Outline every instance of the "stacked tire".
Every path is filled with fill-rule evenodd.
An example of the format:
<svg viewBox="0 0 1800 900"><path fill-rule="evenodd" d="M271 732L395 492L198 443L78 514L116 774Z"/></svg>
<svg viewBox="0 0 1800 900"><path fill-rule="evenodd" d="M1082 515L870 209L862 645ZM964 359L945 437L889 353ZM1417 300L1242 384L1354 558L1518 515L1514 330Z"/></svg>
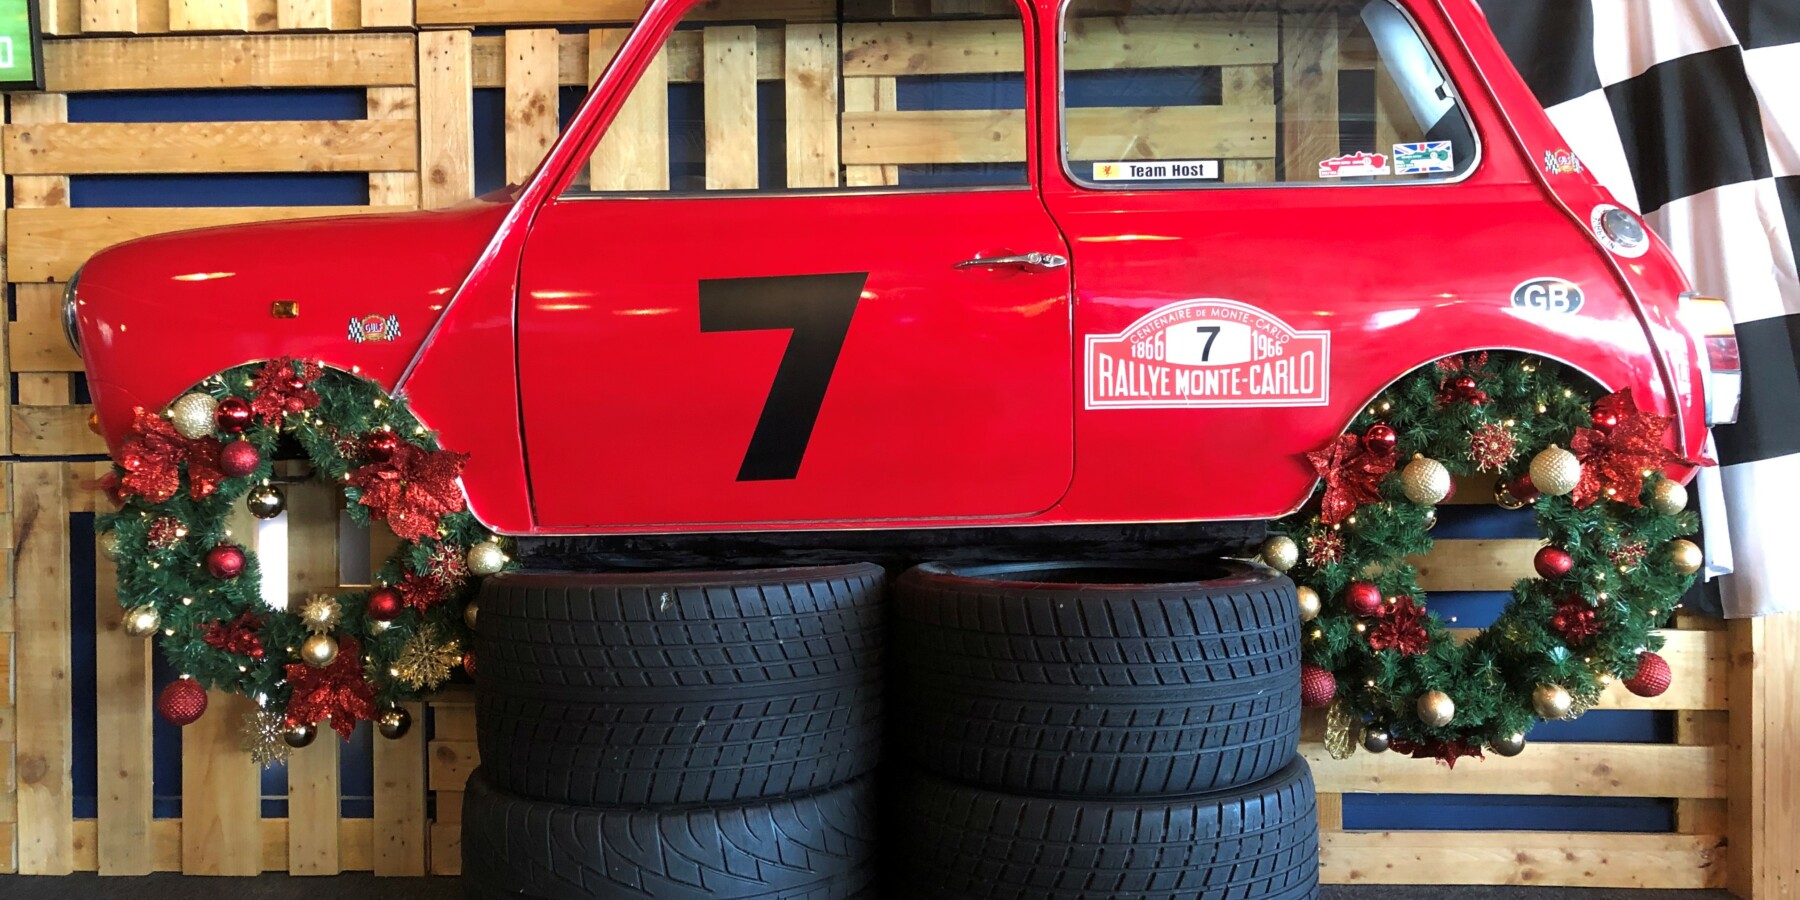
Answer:
<svg viewBox="0 0 1800 900"><path fill-rule="evenodd" d="M517 574L489 578L482 591L477 632L477 735L482 763L465 792L462 846L466 897L559 900L855 900L874 896L876 842L872 775L881 747L884 573L873 564L755 571L633 574Z"/></svg>
<svg viewBox="0 0 1800 900"><path fill-rule="evenodd" d="M1209 565L1036 563L1011 565L915 567L899 579L895 637L897 735L911 764L897 779L894 828L900 848L890 877L906 900L1211 900L1311 900L1318 892L1317 813L1311 775L1297 753L1300 704L1298 612L1292 582L1261 567L1229 562Z"/></svg>

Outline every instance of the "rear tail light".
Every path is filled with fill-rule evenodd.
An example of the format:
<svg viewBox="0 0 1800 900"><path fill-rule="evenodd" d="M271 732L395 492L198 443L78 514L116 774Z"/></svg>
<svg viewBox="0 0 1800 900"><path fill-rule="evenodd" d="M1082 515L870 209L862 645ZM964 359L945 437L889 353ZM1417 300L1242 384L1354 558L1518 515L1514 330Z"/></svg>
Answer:
<svg viewBox="0 0 1800 900"><path fill-rule="evenodd" d="M1708 424L1731 424L1737 421L1741 397L1741 366L1738 342L1730 313L1725 301L1689 294L1682 297L1682 316L1702 342L1704 351L1706 407Z"/></svg>

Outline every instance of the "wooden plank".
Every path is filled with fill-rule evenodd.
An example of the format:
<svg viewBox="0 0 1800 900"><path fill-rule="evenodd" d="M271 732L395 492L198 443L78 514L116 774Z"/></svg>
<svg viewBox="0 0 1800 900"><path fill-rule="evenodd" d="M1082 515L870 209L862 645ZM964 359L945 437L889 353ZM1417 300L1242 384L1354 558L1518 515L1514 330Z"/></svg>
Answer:
<svg viewBox="0 0 1800 900"><path fill-rule="evenodd" d="M1450 770L1393 753L1359 753L1346 760L1332 760L1319 742L1304 742L1301 749L1311 766L1320 792L1360 793L1605 796L1609 797L1724 798L1730 761L1727 748L1645 744L1579 743L1532 743L1522 755L1511 759L1492 756L1480 761L1466 760Z"/></svg>
<svg viewBox="0 0 1800 900"><path fill-rule="evenodd" d="M400 211L384 207L337 206L306 206L298 207L234 207L27 209L16 208L6 212L11 266L7 276L18 281L65 281L91 254L119 242L160 233L220 225L314 217L391 212Z"/></svg>
<svg viewBox="0 0 1800 900"><path fill-rule="evenodd" d="M1274 15L1232 15L1132 16L1128 21L1115 17L1078 17L1069 19L1066 67L1072 71L1170 67L1271 66L1277 64L1278 24ZM858 23L843 26L845 76L902 76L1021 72L1024 44L1019 20L943 20Z"/></svg>
<svg viewBox="0 0 1800 900"><path fill-rule="evenodd" d="M562 33L558 39L558 81L561 86L591 87L616 48L608 46L606 58L596 68L591 55L593 32L628 33L626 28L598 28L585 33ZM665 57L669 82L700 84L703 80L703 36L700 31L684 30L671 35L660 54ZM477 88L498 88L504 86L504 38L498 35L485 35L474 38L472 43L474 83ZM759 81L780 81L784 76L785 29L766 27L757 29L757 77Z"/></svg>
<svg viewBox="0 0 1800 900"><path fill-rule="evenodd" d="M79 0L39 0L40 26L43 35L72 35L80 33L82 12Z"/></svg>
<svg viewBox="0 0 1800 900"><path fill-rule="evenodd" d="M40 304L32 304L18 310L18 318L7 325L7 354L12 372L73 372L82 370L82 362L69 345L62 328L59 303L46 307ZM60 285L53 288L60 294Z"/></svg>
<svg viewBox="0 0 1800 900"><path fill-rule="evenodd" d="M68 92L266 87L350 87L409 86L415 83L414 39L412 35L385 33L317 35L187 36L143 38L109 38L45 42L45 70L48 90Z"/></svg>
<svg viewBox="0 0 1800 900"><path fill-rule="evenodd" d="M145 875L154 870L154 850L150 831L153 818L153 758L151 676L151 639L129 636L122 631L115 567L100 550L96 538L96 654L97 774L97 870L103 875Z"/></svg>
<svg viewBox="0 0 1800 900"><path fill-rule="evenodd" d="M429 744L430 764L428 778L429 789L433 791L462 791L469 776L479 764L478 749L474 741L456 741L434 740Z"/></svg>
<svg viewBox="0 0 1800 900"><path fill-rule="evenodd" d="M505 140L506 177L510 183L522 183L529 179L555 141L558 133L557 32L549 29L515 29L506 32Z"/></svg>
<svg viewBox="0 0 1800 900"><path fill-rule="evenodd" d="M366 93L366 112L368 119L385 127L399 130L403 135L402 141L408 152L397 167L387 171L372 170L369 176L369 201L371 205L387 207L417 207L420 201L420 181L418 173L419 150L418 88L410 87L369 88Z"/></svg>
<svg viewBox="0 0 1800 900"><path fill-rule="evenodd" d="M472 742L476 739L474 710L472 705L460 704L446 704L434 702L431 707L433 712L434 740Z"/></svg>
<svg viewBox="0 0 1800 900"><path fill-rule="evenodd" d="M1071 139L1070 158L1084 160L1209 158L1264 159L1274 155L1275 109L1267 106L1190 106L1182 107L1128 107L1071 109L1066 112ZM848 164L999 163L1025 160L1027 125L1024 110L942 110L938 111L846 112L844 116L844 162Z"/></svg>
<svg viewBox="0 0 1800 900"><path fill-rule="evenodd" d="M361 0L359 26L365 29L408 28L413 27L413 4L408 0Z"/></svg>
<svg viewBox="0 0 1800 900"><path fill-rule="evenodd" d="M1685 834L1724 834L1729 833L1728 800L1714 799L1681 799L1675 803L1675 831ZM1723 710L1713 711L1682 711L1675 714L1675 742L1684 745L1712 746L1729 744L1729 714ZM1727 668L1729 664L1721 664L1721 670Z"/></svg>
<svg viewBox="0 0 1800 900"><path fill-rule="evenodd" d="M791 25L786 29L785 64L786 153L788 186L796 188L827 188L839 186L839 59L837 29L831 25Z"/></svg>
<svg viewBox="0 0 1800 900"><path fill-rule="evenodd" d="M105 453L105 442L88 427L88 420L93 411L91 404L65 406L38 406L20 405L12 407L10 419L14 453L21 456L60 456Z"/></svg>
<svg viewBox="0 0 1800 900"><path fill-rule="evenodd" d="M1335 12L1284 14L1282 33L1284 160L1285 181L1292 182L1318 181L1319 163L1340 154L1338 87L1338 32Z"/></svg>
<svg viewBox="0 0 1800 900"><path fill-rule="evenodd" d="M628 24L636 21L645 7L644 0L486 0L418 0L416 7L417 24L421 26L462 25ZM836 6L827 0L766 0L755 5L755 14L758 19L788 21L834 21ZM690 10L683 21L699 21L743 18L743 7L710 0Z"/></svg>
<svg viewBox="0 0 1800 900"><path fill-rule="evenodd" d="M466 200L474 195L473 94L471 63L471 34L466 31L438 31L419 34L419 86L421 206L432 210Z"/></svg>
<svg viewBox="0 0 1800 900"><path fill-rule="evenodd" d="M1221 73L1222 103L1229 106L1273 108L1276 101L1274 85L1274 67L1267 65L1225 67ZM1224 179L1227 183L1242 184L1260 184L1273 183L1278 179L1272 147L1270 157L1262 159L1228 159L1223 162Z"/></svg>
<svg viewBox="0 0 1800 900"><path fill-rule="evenodd" d="M288 871L302 875L334 875L340 872L339 833L340 810L339 765L341 742L320 722L321 738L306 748L293 752L288 763ZM339 493L333 485L312 481L287 487L287 609L297 610L311 594L336 592L339 582L337 536Z"/></svg>
<svg viewBox="0 0 1800 900"><path fill-rule="evenodd" d="M843 80L844 114L839 125L846 130L852 114L887 113L897 109L897 77L858 77ZM850 165L845 158L845 186L883 186L898 184L898 167L891 165ZM848 130L840 132L840 140L848 140ZM848 147L841 156L848 157Z"/></svg>
<svg viewBox="0 0 1800 900"><path fill-rule="evenodd" d="M152 870L156 872L180 872L182 867L183 822L179 819L157 819L151 825L151 842L155 849ZM373 820L351 819L342 824L340 854L346 871L370 871L373 840ZM263 819L256 829L264 872L288 872L287 856L289 819ZM96 819L81 819L74 822L77 871L94 871L98 864Z"/></svg>
<svg viewBox="0 0 1800 900"><path fill-rule="evenodd" d="M16 514L14 519L15 565L16 666L32 675L16 685L16 787L18 834L17 871L24 874L62 875L73 871L72 830L73 700L70 687L71 671L69 524L61 463L23 463L12 466Z"/></svg>
<svg viewBox="0 0 1800 900"><path fill-rule="evenodd" d="M1800 856L1792 852L1795 834L1800 834L1800 798L1793 786L1800 783L1800 762L1793 749L1800 744L1800 630L1800 615L1790 613L1762 618L1737 620L1728 623L1733 657L1732 691L1733 703L1729 727L1732 773L1728 801L1732 855L1730 877L1731 890L1746 900L1790 898L1800 889Z"/></svg>
<svg viewBox="0 0 1800 900"><path fill-rule="evenodd" d="M330 0L277 0L276 6L277 18L277 27L281 30L327 30L334 27L334 3Z"/></svg>
<svg viewBox="0 0 1800 900"><path fill-rule="evenodd" d="M590 186L596 191L641 190L661 191L669 188L668 54L665 50L655 56L602 137L590 162ZM598 29L589 33L590 80L597 81L601 72L617 51L628 32L617 29Z"/></svg>
<svg viewBox="0 0 1800 900"><path fill-rule="evenodd" d="M373 753L373 772L374 780L372 869L379 876L421 876L427 873L427 849L429 821L427 806L424 705L417 703L403 705L413 718L413 727L401 739L376 738Z"/></svg>
<svg viewBox="0 0 1800 900"><path fill-rule="evenodd" d="M17 175L136 173L140 174L175 173L407 171L416 166L417 140L411 121L317 121L134 123L91 123L5 126L3 132L6 173ZM409 87L378 90L408 91Z"/></svg>
<svg viewBox="0 0 1800 900"><path fill-rule="evenodd" d="M711 190L753 189L758 187L756 53L756 29L749 26L723 26L704 29L705 67L704 94L706 189Z"/></svg>
<svg viewBox="0 0 1800 900"><path fill-rule="evenodd" d="M1722 836L1701 835L1528 832L1453 832L1411 831L1321 834L1321 878L1328 884L1511 885L1605 888L1705 889L1723 887L1726 855Z"/></svg>
<svg viewBox="0 0 1800 900"><path fill-rule="evenodd" d="M1427 591L1507 591L1521 578L1534 577L1533 558L1544 542L1534 539L1471 539L1467 540L1439 540L1429 555L1409 559L1417 567L1419 585Z"/></svg>
<svg viewBox="0 0 1800 900"><path fill-rule="evenodd" d="M182 813L180 871L192 875L255 875L263 871L263 845L260 827L260 769L241 748L242 719L255 709L251 701L238 695L211 691L207 714L182 730Z"/></svg>
<svg viewBox="0 0 1800 900"><path fill-rule="evenodd" d="M81 32L85 34L132 33L139 30L138 0L80 0Z"/></svg>
<svg viewBox="0 0 1800 900"><path fill-rule="evenodd" d="M10 822L0 822L0 874L11 874L17 872L14 850L14 824Z"/></svg>
<svg viewBox="0 0 1800 900"><path fill-rule="evenodd" d="M460 875L462 870L460 841L461 837L461 823L451 824L434 823L430 829L431 850L430 855L430 869L432 875L447 876ZM447 795L439 794L439 803L450 802L460 805L461 795Z"/></svg>
<svg viewBox="0 0 1800 900"><path fill-rule="evenodd" d="M248 31L251 21L249 4L244 0L169 0L170 16L170 30L175 31Z"/></svg>

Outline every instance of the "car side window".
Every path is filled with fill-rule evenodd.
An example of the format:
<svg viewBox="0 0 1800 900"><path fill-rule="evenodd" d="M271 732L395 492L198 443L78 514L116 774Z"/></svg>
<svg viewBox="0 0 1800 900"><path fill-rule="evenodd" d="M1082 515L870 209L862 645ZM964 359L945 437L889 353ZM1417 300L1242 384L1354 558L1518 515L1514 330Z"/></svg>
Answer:
<svg viewBox="0 0 1800 900"><path fill-rule="evenodd" d="M1413 20L1391 0L1073 0L1067 7L1062 70L1065 163L1073 179L1093 187L1194 187L1290 184L1387 184L1454 181L1472 170L1479 155L1476 134L1449 81Z"/></svg>
<svg viewBox="0 0 1800 900"><path fill-rule="evenodd" d="M1025 47L1020 8L1011 0L843 0L713 0L690 9L639 82L567 194L760 192L1024 185L1028 182L1024 71Z"/></svg>

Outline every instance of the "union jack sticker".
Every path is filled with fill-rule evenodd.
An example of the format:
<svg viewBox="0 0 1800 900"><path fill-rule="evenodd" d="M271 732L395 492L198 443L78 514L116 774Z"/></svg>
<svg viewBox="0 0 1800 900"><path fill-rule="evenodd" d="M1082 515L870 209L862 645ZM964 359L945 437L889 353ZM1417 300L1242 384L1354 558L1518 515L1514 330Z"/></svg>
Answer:
<svg viewBox="0 0 1800 900"><path fill-rule="evenodd" d="M353 343L396 341L400 336L400 326L396 315L371 315L359 318L352 317L349 321L348 338Z"/></svg>

